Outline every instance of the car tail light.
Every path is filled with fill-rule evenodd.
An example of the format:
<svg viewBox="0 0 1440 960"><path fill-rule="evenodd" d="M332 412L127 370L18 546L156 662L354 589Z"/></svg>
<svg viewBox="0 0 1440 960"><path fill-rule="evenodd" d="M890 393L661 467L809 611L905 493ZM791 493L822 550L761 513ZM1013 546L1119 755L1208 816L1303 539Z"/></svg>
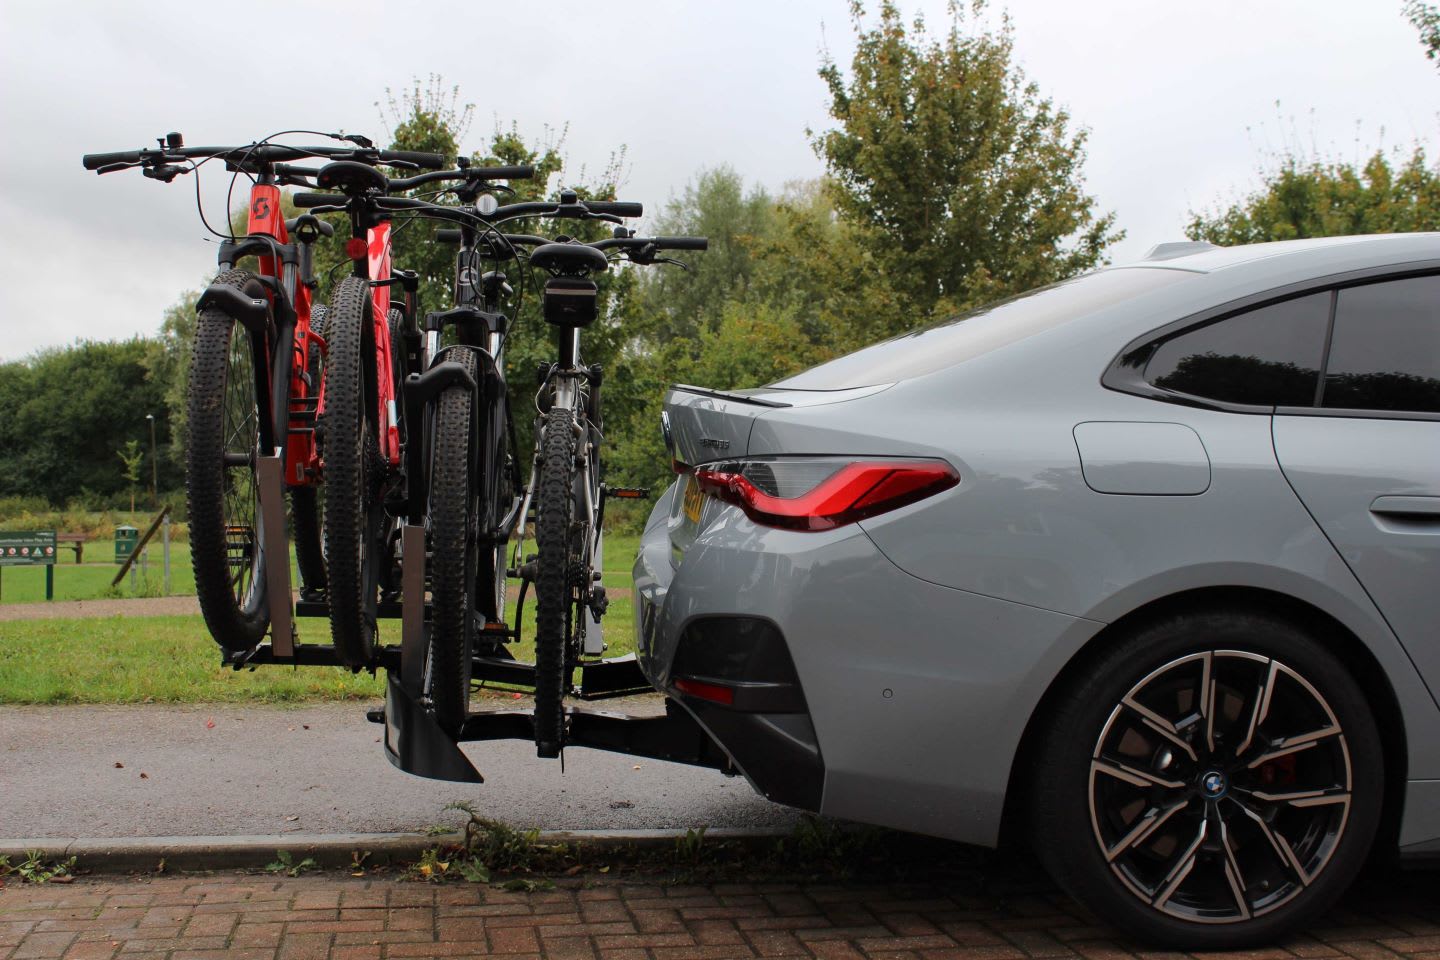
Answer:
<svg viewBox="0 0 1440 960"><path fill-rule="evenodd" d="M959 484L959 474L945 461L920 459L860 460L798 457L715 462L693 468L693 479L703 493L741 508L753 521L763 525L799 531L823 531L871 517L921 500Z"/></svg>

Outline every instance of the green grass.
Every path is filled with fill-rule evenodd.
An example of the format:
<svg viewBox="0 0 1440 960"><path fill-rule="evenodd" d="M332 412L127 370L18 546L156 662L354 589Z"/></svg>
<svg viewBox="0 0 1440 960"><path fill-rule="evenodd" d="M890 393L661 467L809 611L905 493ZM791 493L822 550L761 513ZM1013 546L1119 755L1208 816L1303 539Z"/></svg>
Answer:
<svg viewBox="0 0 1440 960"><path fill-rule="evenodd" d="M0 704L75 704L249 702L275 703L377 699L383 696L383 680L334 668L269 666L239 673L221 666L218 651L198 616L35 619L0 623ZM633 602L627 597L614 597L604 621L608 657L633 652ZM607 537L604 582L617 587L629 585L628 572L639 538ZM519 660L533 659L534 592L527 596L522 627L523 642L510 647ZM297 625L302 642L328 642L328 622L304 617ZM381 623L381 642L399 643L399 621L388 620ZM518 584L511 582L510 615L513 621ZM8 598L12 569L7 570L5 588Z"/></svg>
<svg viewBox="0 0 1440 960"><path fill-rule="evenodd" d="M110 583L120 566L112 562L113 546L110 542L98 543L87 543L87 562L79 565L69 562L57 563L54 568L54 600L87 600L105 598L151 597L164 595L162 546L156 541L146 546L144 569L136 562L135 588L131 586L131 577L128 572L117 587L111 588ZM26 603L44 601L44 567L0 567L0 603ZM170 595L184 595L194 593L194 583L188 543L171 543L171 576ZM71 556L68 549L63 552L68 560Z"/></svg>

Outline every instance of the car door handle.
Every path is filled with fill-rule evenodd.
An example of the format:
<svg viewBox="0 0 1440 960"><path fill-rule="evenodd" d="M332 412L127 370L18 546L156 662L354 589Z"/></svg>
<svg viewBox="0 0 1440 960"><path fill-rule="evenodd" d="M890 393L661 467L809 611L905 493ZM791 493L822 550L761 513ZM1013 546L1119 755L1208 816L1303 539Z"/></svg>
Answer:
<svg viewBox="0 0 1440 960"><path fill-rule="evenodd" d="M1433 529L1440 533L1440 496L1382 496L1375 499L1370 506L1370 512L1380 518L1413 530L1417 528Z"/></svg>

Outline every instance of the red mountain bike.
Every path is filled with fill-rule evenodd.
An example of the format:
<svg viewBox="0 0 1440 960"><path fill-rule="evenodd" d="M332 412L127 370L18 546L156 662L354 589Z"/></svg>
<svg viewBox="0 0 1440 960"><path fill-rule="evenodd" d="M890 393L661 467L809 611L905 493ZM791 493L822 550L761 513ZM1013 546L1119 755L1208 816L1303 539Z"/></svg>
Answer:
<svg viewBox="0 0 1440 960"><path fill-rule="evenodd" d="M348 320L327 327L333 347L311 328L312 244L334 228L311 214L283 219L280 186L313 186L313 171L286 166L289 161L313 158L348 161L369 171L379 164L437 169L446 166L439 154L376 150L364 137L331 135L346 146L289 146L264 141L236 147L185 147L181 136L172 132L156 148L84 156L84 167L102 174L138 167L146 177L168 183L218 157L232 173L252 179L246 237L221 236L218 276L200 297L189 382L186 472L192 558L200 607L212 636L228 654L246 653L260 643L269 625L257 468L260 454L281 454L293 511L297 559L307 589L348 590L364 564L325 563L315 489L326 479L326 531L336 526L336 512L370 513L365 495L371 456L358 434L367 414L384 425L386 447L376 441L373 457L399 449L393 403L382 420L377 390L362 395L364 382L394 384L387 336L381 346ZM362 299L361 314L370 318L376 301L366 280L361 291L343 281L334 300L335 308ZM366 276L374 247L382 284L389 284L388 237L365 238ZM363 666L370 649L352 642L336 645L347 664ZM254 256L258 265L254 271L235 268L243 259ZM388 286L381 286L384 306L389 307ZM322 363L335 370L322 377Z"/></svg>

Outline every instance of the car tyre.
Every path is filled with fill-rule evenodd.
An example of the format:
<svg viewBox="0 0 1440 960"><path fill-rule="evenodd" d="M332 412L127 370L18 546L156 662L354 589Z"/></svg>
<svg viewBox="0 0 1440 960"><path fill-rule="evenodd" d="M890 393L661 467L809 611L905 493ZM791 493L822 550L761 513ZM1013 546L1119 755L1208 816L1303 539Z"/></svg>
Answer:
<svg viewBox="0 0 1440 960"><path fill-rule="evenodd" d="M1384 797L1382 744L1365 695L1340 659L1307 629L1260 611L1219 611L1175 616L1139 627L1101 654L1064 692L1048 718L1029 784L1035 850L1057 883L1104 920L1150 943L1186 950L1223 950L1270 942L1318 917L1349 887L1370 853Z"/></svg>

